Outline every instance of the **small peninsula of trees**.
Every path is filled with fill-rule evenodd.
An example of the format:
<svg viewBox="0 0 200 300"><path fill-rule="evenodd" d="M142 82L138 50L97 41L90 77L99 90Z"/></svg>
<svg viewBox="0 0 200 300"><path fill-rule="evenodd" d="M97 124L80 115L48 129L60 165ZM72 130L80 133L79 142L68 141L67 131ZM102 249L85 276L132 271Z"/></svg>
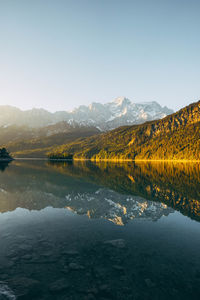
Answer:
<svg viewBox="0 0 200 300"><path fill-rule="evenodd" d="M13 159L10 154L7 150L7 149L3 147L4 148L0 148L0 160L2 160L6 161L4 160L8 161L9 159L9 161Z"/></svg>

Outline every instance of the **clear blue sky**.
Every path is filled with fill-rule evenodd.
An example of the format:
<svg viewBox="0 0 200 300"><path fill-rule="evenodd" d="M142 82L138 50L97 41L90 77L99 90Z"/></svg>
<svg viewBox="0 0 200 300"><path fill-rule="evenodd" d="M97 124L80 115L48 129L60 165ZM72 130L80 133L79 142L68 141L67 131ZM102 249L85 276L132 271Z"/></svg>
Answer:
<svg viewBox="0 0 200 300"><path fill-rule="evenodd" d="M0 0L0 104L9 104L25 109L35 107L42 107L52 111L70 109L76 106L97 101L104 103L118 96L125 96L135 102L156 100L162 105L166 105L175 109L182 107L200 98L200 0L71 0Z"/></svg>

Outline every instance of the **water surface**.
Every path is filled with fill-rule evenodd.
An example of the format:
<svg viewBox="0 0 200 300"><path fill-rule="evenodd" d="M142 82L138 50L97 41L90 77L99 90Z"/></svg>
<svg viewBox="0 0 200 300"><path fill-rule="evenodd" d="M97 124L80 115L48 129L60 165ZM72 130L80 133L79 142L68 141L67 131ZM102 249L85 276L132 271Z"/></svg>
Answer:
<svg viewBox="0 0 200 300"><path fill-rule="evenodd" d="M130 163L117 164L109 163L73 162L22 161L18 160L0 167L0 299L105 299L199 299L200 293L200 164L164 163Z"/></svg>

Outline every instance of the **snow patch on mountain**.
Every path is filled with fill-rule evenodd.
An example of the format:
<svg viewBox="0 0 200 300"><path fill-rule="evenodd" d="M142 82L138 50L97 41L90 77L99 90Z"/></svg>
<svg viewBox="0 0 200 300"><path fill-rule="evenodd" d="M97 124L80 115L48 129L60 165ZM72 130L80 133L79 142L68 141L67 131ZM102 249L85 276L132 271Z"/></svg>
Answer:
<svg viewBox="0 0 200 300"><path fill-rule="evenodd" d="M0 106L0 126L15 125L25 125L33 128L42 127L55 124L64 121L71 125L75 123L81 126L94 126L102 131L104 131L116 128L120 126L144 123L144 122L162 118L174 112L172 110L161 106L156 101L136 103L138 102L132 102L125 97L120 97L111 102L104 104L93 102L88 106L82 105L68 112L66 111L60 111L53 113L51 113L43 109L34 109L26 111L22 111L16 108L8 106Z"/></svg>

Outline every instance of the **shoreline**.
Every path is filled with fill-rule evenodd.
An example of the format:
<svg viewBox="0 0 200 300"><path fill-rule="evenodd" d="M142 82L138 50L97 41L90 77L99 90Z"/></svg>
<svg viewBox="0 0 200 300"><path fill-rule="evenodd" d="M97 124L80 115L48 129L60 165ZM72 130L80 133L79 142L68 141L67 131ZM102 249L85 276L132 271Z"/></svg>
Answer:
<svg viewBox="0 0 200 300"><path fill-rule="evenodd" d="M16 157L18 158L14 158L11 160L0 160L0 162L6 161L21 160L30 160L49 161L82 161L101 162L173 162L192 163L200 163L200 160L193 160L181 159L177 160L173 159L134 159L136 160L130 159L97 159L99 160L93 159L83 159L79 158L71 159L63 159L65 158L59 159L60 158L56 159L40 158L20 158Z"/></svg>

